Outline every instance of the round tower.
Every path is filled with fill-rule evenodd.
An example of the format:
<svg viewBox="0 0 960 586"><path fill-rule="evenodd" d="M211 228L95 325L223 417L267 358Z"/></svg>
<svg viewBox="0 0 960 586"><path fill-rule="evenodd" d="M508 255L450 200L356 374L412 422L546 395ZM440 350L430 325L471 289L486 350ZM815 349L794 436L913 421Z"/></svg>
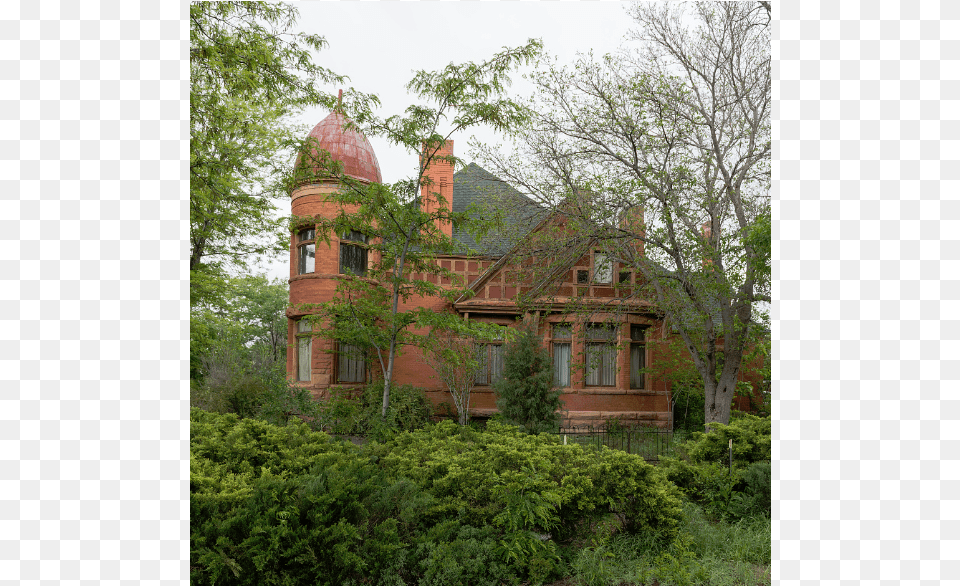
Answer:
<svg viewBox="0 0 960 586"><path fill-rule="evenodd" d="M339 278L345 274L364 275L368 264L367 250L353 244L365 241L365 236L359 233L329 234L329 245L316 230L316 224L300 225L291 233L290 256L290 306L288 313L288 350L287 376L299 385L309 389L319 399L332 384L362 384L366 379L367 373L361 357L348 347L340 348L332 340L311 336L307 322L300 319L305 315L297 306L304 303L320 303L332 300ZM320 172L311 162L326 156L343 163L343 173L366 184L382 181L378 160L367 138L361 132L345 128L349 120L336 108L309 132L308 139L312 139L310 150L298 159L298 170L307 170L308 180L297 185L291 192L291 214L298 217L315 216L333 219L340 213L342 206L329 198L341 188L339 181Z"/></svg>

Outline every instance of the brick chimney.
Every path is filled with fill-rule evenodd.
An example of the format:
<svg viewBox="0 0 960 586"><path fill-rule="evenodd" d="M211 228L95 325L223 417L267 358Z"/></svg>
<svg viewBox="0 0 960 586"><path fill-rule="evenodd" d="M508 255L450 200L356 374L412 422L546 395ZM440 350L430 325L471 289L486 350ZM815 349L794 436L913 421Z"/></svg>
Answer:
<svg viewBox="0 0 960 586"><path fill-rule="evenodd" d="M452 210L453 163L436 159L438 157L453 156L453 140L446 140L442 146L433 154L436 145L424 144L424 159L428 153L432 153L433 159L425 170L421 186L421 209L428 213L434 213L438 208L438 201L437 194L439 194L445 202L445 206L448 211ZM452 225L448 222L442 222L438 220L437 224L440 230L448 237L452 237Z"/></svg>
<svg viewBox="0 0 960 586"><path fill-rule="evenodd" d="M712 228L711 221L707 221L701 227L702 231L702 235L707 244L706 249L709 249L709 244L708 244L712 234ZM703 260L703 265L704 269L712 268L712 258L709 258L705 253Z"/></svg>

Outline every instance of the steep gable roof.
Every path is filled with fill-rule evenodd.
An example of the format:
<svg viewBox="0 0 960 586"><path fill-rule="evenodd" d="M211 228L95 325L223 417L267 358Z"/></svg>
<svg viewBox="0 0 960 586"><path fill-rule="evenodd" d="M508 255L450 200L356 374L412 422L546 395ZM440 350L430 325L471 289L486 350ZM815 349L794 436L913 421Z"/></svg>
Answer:
<svg viewBox="0 0 960 586"><path fill-rule="evenodd" d="M484 256L497 257L504 255L513 248L520 239L547 216L549 212L522 194L503 180L473 163L453 175L452 212L466 212L471 205L475 205L484 217L492 216L494 210L501 212L503 222L501 228L492 230L477 241L473 234L460 230L454 230L452 237L467 250L472 250Z"/></svg>

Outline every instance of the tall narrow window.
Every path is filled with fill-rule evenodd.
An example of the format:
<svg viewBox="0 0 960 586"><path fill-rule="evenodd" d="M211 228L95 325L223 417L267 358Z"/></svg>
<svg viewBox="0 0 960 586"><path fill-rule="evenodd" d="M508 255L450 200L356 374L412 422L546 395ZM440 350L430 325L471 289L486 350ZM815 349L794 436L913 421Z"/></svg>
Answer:
<svg viewBox="0 0 960 586"><path fill-rule="evenodd" d="M613 273L613 269L612 262L606 254L598 252L594 252L594 267L593 280L597 283L612 283Z"/></svg>
<svg viewBox="0 0 960 586"><path fill-rule="evenodd" d="M347 344L338 343L338 356L337 381L340 383L346 383L365 382L366 378L365 373L365 368L366 364L363 352L355 346Z"/></svg>
<svg viewBox="0 0 960 586"><path fill-rule="evenodd" d="M308 320L304 319L300 319L297 323L297 381L311 381L312 334L311 336L312 327Z"/></svg>
<svg viewBox="0 0 960 586"><path fill-rule="evenodd" d="M617 352L615 343L616 331L610 326L595 324L587 326L586 359L586 376L585 385L590 386L615 386L615 381Z"/></svg>
<svg viewBox="0 0 960 586"><path fill-rule="evenodd" d="M631 325L630 368L630 379L631 389L643 389L645 383L643 370L645 367L645 344L644 339L645 327L638 325Z"/></svg>
<svg viewBox="0 0 960 586"><path fill-rule="evenodd" d="M298 234L298 274L302 274L313 273L315 269L315 229L311 229L301 230Z"/></svg>
<svg viewBox="0 0 960 586"><path fill-rule="evenodd" d="M502 378L504 368L503 357L503 346L498 343L480 345L478 354L481 363L480 370L475 379L475 384L483 386L487 386L491 385Z"/></svg>
<svg viewBox="0 0 960 586"><path fill-rule="evenodd" d="M571 365L571 326L567 324L554 324L552 327L553 351L554 383L560 387L569 387L571 383L570 379Z"/></svg>
<svg viewBox="0 0 960 586"><path fill-rule="evenodd" d="M341 235L340 250L340 265L339 272L342 274L349 274L361 276L365 276L367 269L367 250L363 245L367 243L367 238L364 234L354 231L350 231Z"/></svg>

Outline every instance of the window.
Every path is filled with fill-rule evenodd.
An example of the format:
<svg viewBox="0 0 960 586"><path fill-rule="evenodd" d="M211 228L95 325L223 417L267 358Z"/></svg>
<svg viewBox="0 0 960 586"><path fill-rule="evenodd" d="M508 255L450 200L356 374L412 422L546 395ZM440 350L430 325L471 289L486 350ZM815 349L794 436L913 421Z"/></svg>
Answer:
<svg viewBox="0 0 960 586"><path fill-rule="evenodd" d="M479 346L479 359L481 363L480 370L475 379L475 384L485 386L491 385L497 381L502 377L504 369L503 356L503 346L500 344L483 344Z"/></svg>
<svg viewBox="0 0 960 586"><path fill-rule="evenodd" d="M298 242L300 243L298 247L298 274L302 274L313 273L315 269L315 228L301 230L298 234Z"/></svg>
<svg viewBox="0 0 960 586"><path fill-rule="evenodd" d="M587 339L586 348L586 376L585 385L590 386L615 386L615 381L617 350L615 344L616 332L612 327L603 325L589 325L586 334Z"/></svg>
<svg viewBox="0 0 960 586"><path fill-rule="evenodd" d="M594 269L593 278L595 283L611 283L613 276L613 269L612 262L605 253L594 252Z"/></svg>
<svg viewBox="0 0 960 586"><path fill-rule="evenodd" d="M631 271L621 271L619 274L619 284L629 284L631 280Z"/></svg>
<svg viewBox="0 0 960 586"><path fill-rule="evenodd" d="M585 270L577 270L577 284L587 284L589 281L589 271Z"/></svg>
<svg viewBox="0 0 960 586"><path fill-rule="evenodd" d="M645 327L640 325L631 325L630 366L630 381L631 389L644 389L644 374L642 370L645 368L645 345L644 341Z"/></svg>
<svg viewBox="0 0 960 586"><path fill-rule="evenodd" d="M365 382L366 378L365 373L365 367L366 365L364 353L357 347L349 344L338 343L337 383L348 383Z"/></svg>
<svg viewBox="0 0 960 586"><path fill-rule="evenodd" d="M553 351L554 383L560 387L569 387L571 383L570 379L571 365L571 337L572 329L570 325L566 324L554 324L552 327Z"/></svg>
<svg viewBox="0 0 960 586"><path fill-rule="evenodd" d="M297 357L296 361L298 381L311 381L312 334L311 336L312 328L308 320L304 319L300 319L297 323Z"/></svg>
<svg viewBox="0 0 960 586"><path fill-rule="evenodd" d="M341 236L340 251L340 263L339 272L342 274L350 274L360 276L365 276L367 269L367 250L364 246L355 244L354 243L366 244L368 238L360 232L350 231L345 233Z"/></svg>

